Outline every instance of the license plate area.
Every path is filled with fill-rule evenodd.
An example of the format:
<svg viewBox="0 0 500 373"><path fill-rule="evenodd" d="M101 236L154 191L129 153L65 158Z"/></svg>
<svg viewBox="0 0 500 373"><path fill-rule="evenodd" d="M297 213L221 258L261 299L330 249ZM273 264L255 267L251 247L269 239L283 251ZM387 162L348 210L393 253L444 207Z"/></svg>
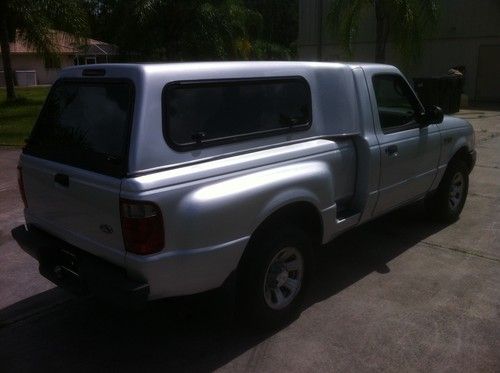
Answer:
<svg viewBox="0 0 500 373"><path fill-rule="evenodd" d="M39 258L40 268L40 273L45 277L59 286L77 294L83 294L87 293L87 288L81 272L80 264L82 259L78 253L69 249L64 248L60 249L54 249L52 248L43 250L43 255Z"/></svg>
<svg viewBox="0 0 500 373"><path fill-rule="evenodd" d="M64 272L72 275L78 277L80 277L79 267L78 266L79 262L78 257L76 254L69 251L65 249L61 249L58 253L58 263L59 263L58 267Z"/></svg>

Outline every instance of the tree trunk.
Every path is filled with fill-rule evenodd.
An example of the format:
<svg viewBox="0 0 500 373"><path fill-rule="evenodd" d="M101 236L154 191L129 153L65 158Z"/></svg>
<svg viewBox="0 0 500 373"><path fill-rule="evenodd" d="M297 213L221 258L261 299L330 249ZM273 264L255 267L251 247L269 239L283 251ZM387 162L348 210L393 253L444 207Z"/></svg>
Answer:
<svg viewBox="0 0 500 373"><path fill-rule="evenodd" d="M375 58L376 63L385 63L386 45L387 40L389 32L389 26L384 10L382 2L384 0L374 0L375 13L376 19L376 35Z"/></svg>
<svg viewBox="0 0 500 373"><path fill-rule="evenodd" d="M11 58L10 51L8 29L6 17L6 12L2 10L0 17L0 43L2 58L4 75L5 79L7 95L7 101L13 101L16 97L14 89L14 78L11 63Z"/></svg>

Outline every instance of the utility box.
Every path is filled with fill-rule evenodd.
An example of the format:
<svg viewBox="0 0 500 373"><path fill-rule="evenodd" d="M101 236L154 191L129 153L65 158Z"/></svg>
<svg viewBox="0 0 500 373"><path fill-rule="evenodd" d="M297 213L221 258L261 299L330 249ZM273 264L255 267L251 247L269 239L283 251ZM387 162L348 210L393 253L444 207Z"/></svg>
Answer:
<svg viewBox="0 0 500 373"><path fill-rule="evenodd" d="M34 70L16 70L15 72L17 84L17 86L23 87L28 86L33 86L37 85L37 78L36 71Z"/></svg>

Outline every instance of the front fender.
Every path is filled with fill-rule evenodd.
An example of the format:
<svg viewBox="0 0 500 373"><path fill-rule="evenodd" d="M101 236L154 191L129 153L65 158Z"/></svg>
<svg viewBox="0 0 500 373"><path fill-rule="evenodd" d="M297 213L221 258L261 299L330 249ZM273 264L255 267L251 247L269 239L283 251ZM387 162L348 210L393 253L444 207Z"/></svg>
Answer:
<svg viewBox="0 0 500 373"><path fill-rule="evenodd" d="M460 149L465 148L469 151L474 150L474 133L473 128L470 123L463 119L446 116L442 124L440 124L440 128L442 136L442 143L441 160L440 165L446 165Z"/></svg>
<svg viewBox="0 0 500 373"><path fill-rule="evenodd" d="M442 143L440 159L436 176L430 190L435 190L439 185L443 177L449 162L460 150L464 148L471 152L474 148L474 132L470 123L465 120L455 117L445 116L445 117L442 123L438 125L440 130Z"/></svg>

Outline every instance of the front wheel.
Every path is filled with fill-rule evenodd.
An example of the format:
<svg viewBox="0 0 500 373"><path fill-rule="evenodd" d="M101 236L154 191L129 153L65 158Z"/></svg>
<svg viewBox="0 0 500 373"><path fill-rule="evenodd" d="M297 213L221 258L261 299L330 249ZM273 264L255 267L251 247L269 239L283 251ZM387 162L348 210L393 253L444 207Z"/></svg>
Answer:
<svg viewBox="0 0 500 373"><path fill-rule="evenodd" d="M299 308L309 280L311 267L311 254L312 246L310 237L298 227L288 227L275 230L270 230L257 235L250 244L240 266L238 277L238 288L237 292L239 305L245 320L249 320L261 327L272 327L289 321L298 314Z"/></svg>
<svg viewBox="0 0 500 373"><path fill-rule="evenodd" d="M427 209L433 217L437 218L442 221L448 222L452 222L458 219L463 208L467 197L469 184L468 175L469 175L467 165L462 161L455 161L449 165L435 194L426 200L426 205Z"/></svg>

